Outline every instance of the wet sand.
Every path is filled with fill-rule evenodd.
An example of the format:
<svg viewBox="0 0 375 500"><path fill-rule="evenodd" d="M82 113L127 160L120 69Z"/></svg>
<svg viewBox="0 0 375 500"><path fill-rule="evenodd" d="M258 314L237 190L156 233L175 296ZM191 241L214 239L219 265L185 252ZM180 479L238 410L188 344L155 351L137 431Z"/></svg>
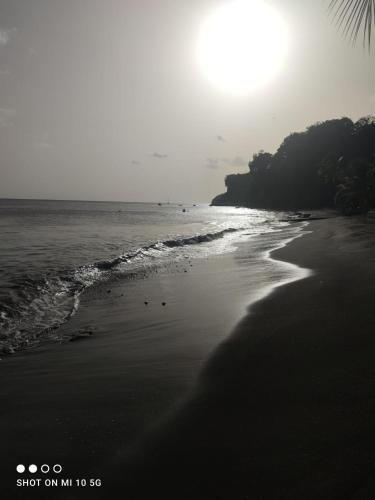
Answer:
<svg viewBox="0 0 375 500"><path fill-rule="evenodd" d="M314 270L313 276L276 289L270 296L255 304L227 341L221 344L203 370L194 394L185 406L135 447L118 458L116 475L110 475L112 484L128 498L229 499L295 500L308 499L348 499L367 500L375 498L375 307L375 233L373 223L360 219L338 219L311 223L312 234L296 240L284 249L275 252L274 257L291 261Z"/></svg>
<svg viewBox="0 0 375 500"><path fill-rule="evenodd" d="M237 252L177 263L169 269L163 269L143 279L114 281L87 291L76 315L58 332L70 337L72 332L91 331L92 335L60 345L48 344L41 348L5 358L0 362L1 378L0 396L2 409L0 419L3 452L0 456L0 466L3 473L2 491L9 498L80 498L85 495L86 489L15 488L16 480L22 478L46 478L41 474L16 474L16 464L60 464L64 467L60 478L98 478L104 480L103 487L86 490L89 497L107 495L105 479L117 454L159 421L167 413L172 415L197 382L198 374L214 349L227 337L238 321L246 312L246 307L264 287L267 273L271 283L296 275L295 267L261 259L251 248L251 241L244 241ZM263 241L265 249L270 243L268 235L256 237L255 248Z"/></svg>
<svg viewBox="0 0 375 500"><path fill-rule="evenodd" d="M344 499L368 500L375 498L375 437L373 429L375 417L375 320L373 301L375 294L375 233L373 224L364 220L339 218L310 223L311 233L274 252L273 257L315 270L310 277L281 286L253 306L228 338L231 329L249 301L249 285L254 279L244 253L212 259L178 275L166 274L133 286L131 295L136 302L145 296L146 286L151 307L139 329L119 337L119 324L125 330L131 323L132 302L120 301L123 285L113 286L107 299L92 297L68 328L81 328L95 322L92 306L107 329L96 331L92 338L15 357L2 368L2 430L6 454L2 455L3 487L15 482L14 463L55 463L61 460L67 475L99 477L104 481L101 489L11 490L6 498L49 498L204 499L252 499L261 500ZM168 317L158 323L160 294L166 297ZM187 326L177 340L174 334L180 321ZM280 267L276 265L269 271L279 277ZM145 341L139 349L139 334Z"/></svg>

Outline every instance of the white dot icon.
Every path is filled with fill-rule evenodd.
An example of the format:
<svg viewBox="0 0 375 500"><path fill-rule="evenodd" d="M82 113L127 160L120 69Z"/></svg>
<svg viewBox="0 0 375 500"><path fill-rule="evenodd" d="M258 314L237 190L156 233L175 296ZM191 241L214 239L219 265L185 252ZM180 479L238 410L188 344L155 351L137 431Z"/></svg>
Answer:
<svg viewBox="0 0 375 500"><path fill-rule="evenodd" d="M23 473L25 470L25 466L21 464L17 465L16 469L18 473Z"/></svg>
<svg viewBox="0 0 375 500"><path fill-rule="evenodd" d="M37 466L35 464L31 464L29 467L29 471L32 473L35 473L37 470Z"/></svg>
<svg viewBox="0 0 375 500"><path fill-rule="evenodd" d="M43 464L41 467L41 471L44 473L48 473L50 468L49 469L49 465L47 464Z"/></svg>
<svg viewBox="0 0 375 500"><path fill-rule="evenodd" d="M62 466L59 464L55 464L53 467L53 471L56 473L60 473L62 470Z"/></svg>

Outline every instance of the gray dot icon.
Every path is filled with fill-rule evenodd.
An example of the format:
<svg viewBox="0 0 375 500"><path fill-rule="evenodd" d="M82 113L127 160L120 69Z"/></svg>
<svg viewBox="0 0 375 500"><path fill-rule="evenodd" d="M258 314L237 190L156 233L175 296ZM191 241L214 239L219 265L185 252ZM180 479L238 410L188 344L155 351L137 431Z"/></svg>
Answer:
<svg viewBox="0 0 375 500"><path fill-rule="evenodd" d="M32 473L36 473L37 471L37 466L35 464L31 464L29 467L29 471Z"/></svg>
<svg viewBox="0 0 375 500"><path fill-rule="evenodd" d="M16 469L18 473L23 473L25 470L25 466L22 464L18 464L20 465L17 465Z"/></svg>

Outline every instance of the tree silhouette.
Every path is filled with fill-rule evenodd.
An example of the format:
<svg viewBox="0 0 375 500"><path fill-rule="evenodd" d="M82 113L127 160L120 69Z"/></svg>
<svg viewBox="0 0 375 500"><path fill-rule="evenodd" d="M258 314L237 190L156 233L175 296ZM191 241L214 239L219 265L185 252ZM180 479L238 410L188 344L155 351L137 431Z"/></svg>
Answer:
<svg viewBox="0 0 375 500"><path fill-rule="evenodd" d="M293 133L286 137L274 155L261 151L254 155L249 164L249 172L245 174L228 175L225 180L227 192L218 196L212 201L212 205L241 205L253 208L282 209L304 209L330 207L336 206L346 215L365 213L370 209L375 207L375 117L370 116L362 118L355 123L347 117L317 123L298 133Z"/></svg>
<svg viewBox="0 0 375 500"><path fill-rule="evenodd" d="M367 44L369 49L371 45L372 28L375 21L375 0L330 0L329 9L337 25L343 32L345 37L349 38L352 43L355 44L361 31L363 30L363 45Z"/></svg>

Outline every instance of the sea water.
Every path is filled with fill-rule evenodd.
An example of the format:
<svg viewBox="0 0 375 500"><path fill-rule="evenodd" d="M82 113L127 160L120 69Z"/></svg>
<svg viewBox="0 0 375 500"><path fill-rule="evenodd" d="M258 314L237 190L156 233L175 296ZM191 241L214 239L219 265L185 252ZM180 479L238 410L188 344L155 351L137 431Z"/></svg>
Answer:
<svg viewBox="0 0 375 500"><path fill-rule="evenodd" d="M208 258L214 254L234 251L239 238L247 238L267 234L273 239L273 246L295 234L295 229L281 220L281 213L241 208L186 204L65 201L33 200L10 200L2 199L0 205L0 352L9 353L35 346L46 341L59 340L58 329L77 312L82 295L91 287L103 285L115 275L127 278L147 277L147 273L161 266L166 266L181 259Z"/></svg>

